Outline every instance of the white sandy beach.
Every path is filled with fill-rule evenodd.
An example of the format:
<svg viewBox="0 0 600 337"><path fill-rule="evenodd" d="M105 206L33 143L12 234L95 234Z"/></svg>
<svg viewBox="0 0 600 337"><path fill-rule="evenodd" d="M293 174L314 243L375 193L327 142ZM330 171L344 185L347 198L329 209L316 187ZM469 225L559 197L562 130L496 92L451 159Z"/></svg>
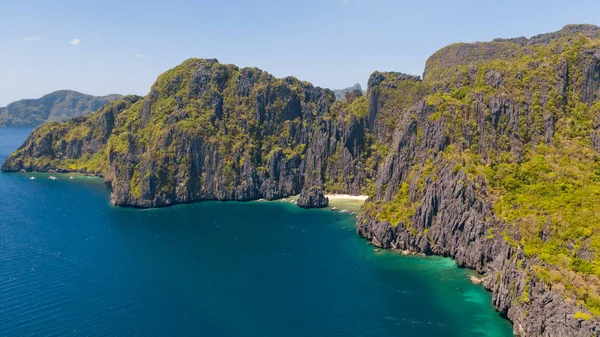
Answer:
<svg viewBox="0 0 600 337"><path fill-rule="evenodd" d="M326 197L330 200L348 200L361 201L365 201L369 198L368 197L367 195L358 195L338 194L327 194Z"/></svg>
<svg viewBox="0 0 600 337"><path fill-rule="evenodd" d="M364 195L359 195L337 194L327 194L326 196L329 200L329 207L333 209L344 213L347 212L358 212L368 198L368 196Z"/></svg>

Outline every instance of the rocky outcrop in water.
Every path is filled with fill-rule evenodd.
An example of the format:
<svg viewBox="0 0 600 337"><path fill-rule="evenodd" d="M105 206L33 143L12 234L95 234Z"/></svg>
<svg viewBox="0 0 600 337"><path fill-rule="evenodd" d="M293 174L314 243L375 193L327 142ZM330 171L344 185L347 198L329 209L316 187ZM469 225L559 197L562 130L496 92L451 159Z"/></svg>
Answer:
<svg viewBox="0 0 600 337"><path fill-rule="evenodd" d="M325 195L323 191L320 187L311 187L313 188L304 189L300 195L297 201L297 206L304 208L323 208L328 206L329 200Z"/></svg>

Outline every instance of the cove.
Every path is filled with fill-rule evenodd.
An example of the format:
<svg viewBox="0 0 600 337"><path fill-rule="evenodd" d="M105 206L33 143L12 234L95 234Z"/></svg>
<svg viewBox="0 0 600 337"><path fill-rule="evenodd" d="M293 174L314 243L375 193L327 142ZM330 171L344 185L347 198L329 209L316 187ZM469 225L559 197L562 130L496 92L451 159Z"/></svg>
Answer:
<svg viewBox="0 0 600 337"><path fill-rule="evenodd" d="M354 216L327 210L304 210L284 202L203 202L160 209L142 210L113 207L109 203L109 193L100 178L58 176L58 180L47 179L47 174L0 174L0 334L4 336L62 335L127 336L426 336L511 336L511 325L494 311L489 292L470 283L467 270L457 268L453 260L437 257L409 257L386 251L377 252L355 233ZM31 129L0 129L0 162L24 141Z"/></svg>

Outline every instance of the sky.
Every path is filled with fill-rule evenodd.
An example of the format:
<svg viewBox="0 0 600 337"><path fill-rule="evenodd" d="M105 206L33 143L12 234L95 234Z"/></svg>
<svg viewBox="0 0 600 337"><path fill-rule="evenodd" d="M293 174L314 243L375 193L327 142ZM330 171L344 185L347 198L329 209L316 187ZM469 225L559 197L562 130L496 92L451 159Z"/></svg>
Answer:
<svg viewBox="0 0 600 337"><path fill-rule="evenodd" d="M145 95L159 74L192 57L216 58L223 63L233 63L241 67L256 66L278 77L293 76L319 86L335 89L347 87L359 82L364 88L372 71L396 71L421 75L428 56L444 46L456 42L487 41L497 37L532 36L541 33L555 31L570 23L588 23L600 25L600 0L506 0L502 1L464 0L277 0L221 0L217 1L189 0L138 1L90 0L20 1L0 0L0 106L25 98L37 98L55 90L70 89L94 95L103 95L111 93Z"/></svg>

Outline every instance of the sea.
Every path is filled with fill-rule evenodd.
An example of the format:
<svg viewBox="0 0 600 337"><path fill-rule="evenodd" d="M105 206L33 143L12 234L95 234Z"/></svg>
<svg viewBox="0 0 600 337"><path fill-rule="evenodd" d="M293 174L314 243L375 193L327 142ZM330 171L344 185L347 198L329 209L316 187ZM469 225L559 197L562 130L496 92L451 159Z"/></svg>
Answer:
<svg viewBox="0 0 600 337"><path fill-rule="evenodd" d="M285 201L223 202L212 201L145 210L112 206L109 201L110 192L101 178L55 174L56 181L41 173L0 173L0 336L254 336L258 337L313 336L422 336L491 337L512 336L512 325L494 310L489 292L468 280L474 272L456 267L454 260L440 257L405 256L393 251L379 250L355 234L355 214L328 209L305 210ZM21 145L32 130L28 128L0 128L0 162Z"/></svg>

